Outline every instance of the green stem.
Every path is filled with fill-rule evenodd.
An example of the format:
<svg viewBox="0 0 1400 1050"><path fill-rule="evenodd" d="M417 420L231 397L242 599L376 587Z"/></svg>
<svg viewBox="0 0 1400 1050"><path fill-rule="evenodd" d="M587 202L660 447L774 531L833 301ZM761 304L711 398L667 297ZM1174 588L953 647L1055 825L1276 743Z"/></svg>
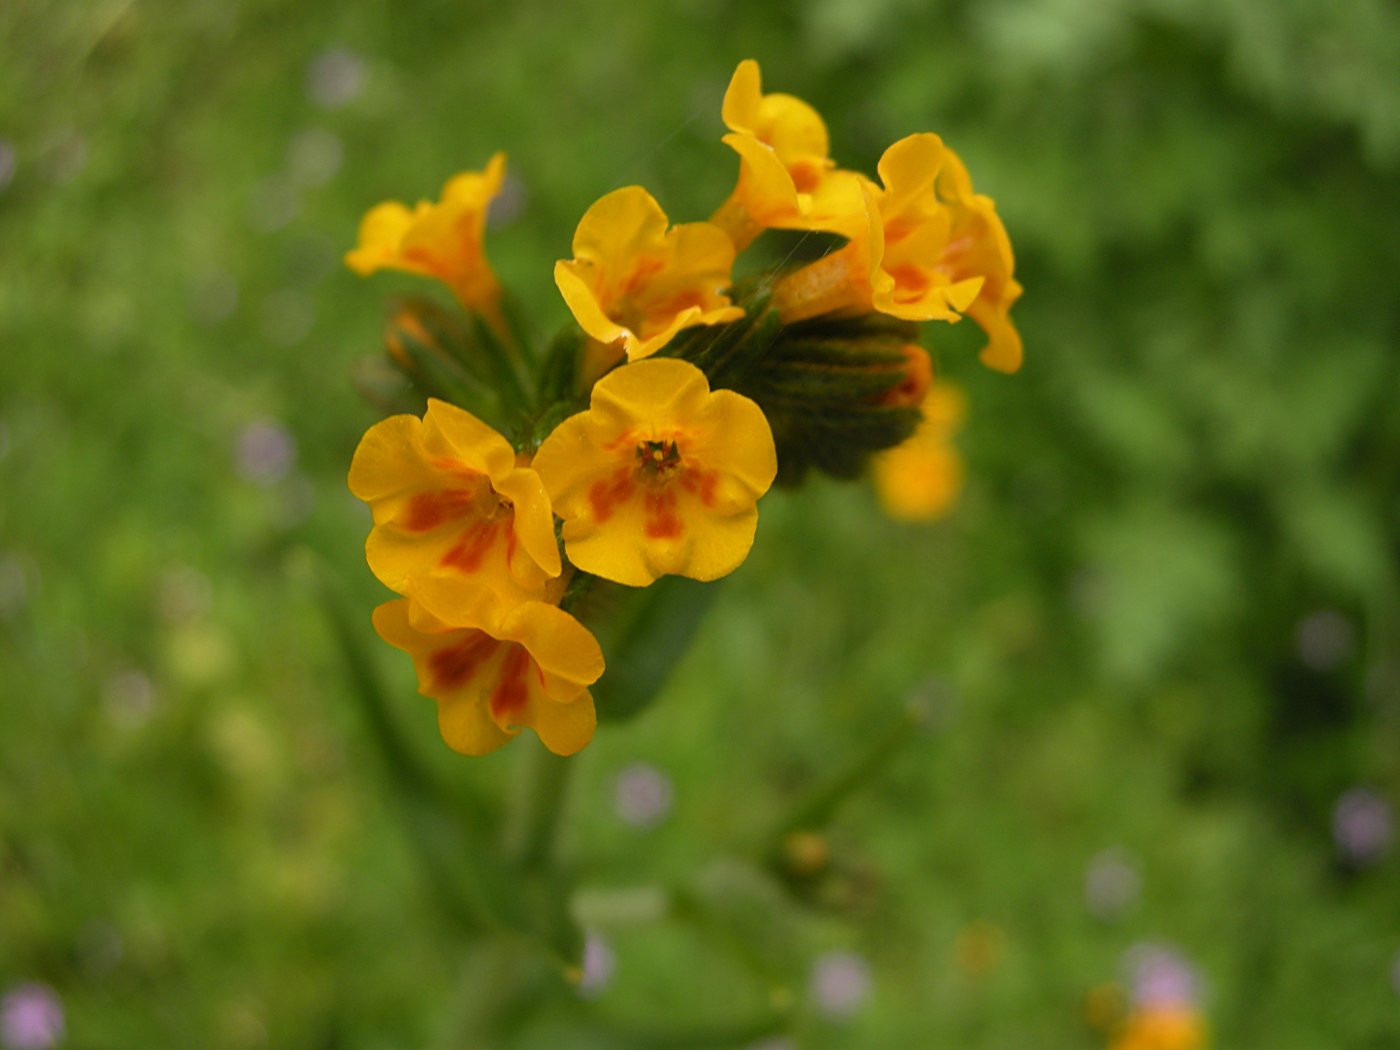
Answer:
<svg viewBox="0 0 1400 1050"><path fill-rule="evenodd" d="M801 830L816 830L827 824L835 812L855 791L876 777L911 737L914 729L927 719L927 712L918 704L910 704L879 733L870 740L863 751L827 781L819 784L793 807L772 833L771 839L778 844L790 833Z"/></svg>
<svg viewBox="0 0 1400 1050"><path fill-rule="evenodd" d="M556 853L573 759L554 755L538 743L531 741L522 750L518 787L507 825L507 849L516 862L527 871L545 870L552 865ZM517 746L528 742L522 739Z"/></svg>

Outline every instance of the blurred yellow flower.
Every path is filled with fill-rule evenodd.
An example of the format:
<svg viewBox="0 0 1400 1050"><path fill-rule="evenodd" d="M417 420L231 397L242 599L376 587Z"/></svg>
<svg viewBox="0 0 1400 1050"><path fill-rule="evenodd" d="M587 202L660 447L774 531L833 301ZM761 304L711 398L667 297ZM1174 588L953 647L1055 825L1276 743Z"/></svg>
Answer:
<svg viewBox="0 0 1400 1050"><path fill-rule="evenodd" d="M616 344L634 361L655 353L685 327L727 323L744 315L723 293L729 286L735 249L723 231L708 223L681 224L668 230L668 219L656 200L642 187L634 186L612 191L593 204L580 221L573 240L574 260L556 262L554 280L580 327L601 344Z"/></svg>
<svg viewBox="0 0 1400 1050"><path fill-rule="evenodd" d="M496 153L482 172L463 172L446 182L439 202L419 201L413 209L397 201L386 201L369 210L360 224L357 247L346 254L345 264L363 277L381 269L395 269L432 277L445 282L464 306L494 317L501 289L484 255L483 238L489 204L499 191L505 174L505 154Z"/></svg>
<svg viewBox="0 0 1400 1050"><path fill-rule="evenodd" d="M437 700L440 731L447 745L464 754L482 755L500 748L523 727L533 729L548 749L563 756L575 753L592 739L596 723L594 703L588 688L604 672L604 659L595 637L573 617L547 602L504 603L487 591L455 579L438 577L421 580L410 598L391 601L375 609L373 623L383 640L413 656L421 694Z"/></svg>
<svg viewBox="0 0 1400 1050"><path fill-rule="evenodd" d="M590 409L563 421L540 447L533 462L563 522L563 537L568 558L580 569L623 584L641 587L668 573L709 581L728 574L744 560L753 542L757 521L756 501L768 490L776 474L776 454L769 424L756 403L730 390L711 391L703 373L691 363L673 359L655 359L623 366L600 379L593 389Z"/></svg>
<svg viewBox="0 0 1400 1050"><path fill-rule="evenodd" d="M889 516L898 520L914 522L933 521L946 515L955 504L962 488L964 470L961 458L951 443L952 436L961 426L966 414L966 401L961 391L944 383L936 383L929 388L921 406L923 418L916 432L902 444L878 454L872 462L873 477L879 502Z"/></svg>
<svg viewBox="0 0 1400 1050"><path fill-rule="evenodd" d="M754 60L744 60L736 69L723 100L722 117L730 132L722 140L740 155L740 171L736 188L710 219L730 235L737 251L741 251L765 228L852 231L864 222L861 176L838 169L830 158L827 128L819 114L804 101L783 93L762 94L760 68Z"/></svg>
<svg viewBox="0 0 1400 1050"><path fill-rule="evenodd" d="M408 414L389 417L367 430L355 453L348 478L351 492L370 505L375 523L365 546L369 567L385 585L406 594L418 578L433 572L470 578L500 596L518 601L543 597L549 580L560 575L561 565L549 500L537 473L520 462L516 452L502 436L466 411L432 398L422 420Z"/></svg>
<svg viewBox="0 0 1400 1050"><path fill-rule="evenodd" d="M1182 1005L1141 1006L1131 1014L1118 1031L1109 1050L1203 1050L1207 1045L1207 1035L1203 1019L1190 1007Z"/></svg>

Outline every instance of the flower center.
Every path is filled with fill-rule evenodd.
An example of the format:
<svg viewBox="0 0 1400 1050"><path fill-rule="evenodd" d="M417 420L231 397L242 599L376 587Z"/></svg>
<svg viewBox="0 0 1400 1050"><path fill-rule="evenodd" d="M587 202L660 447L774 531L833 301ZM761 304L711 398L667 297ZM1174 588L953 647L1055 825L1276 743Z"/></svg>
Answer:
<svg viewBox="0 0 1400 1050"><path fill-rule="evenodd" d="M637 475L641 480L650 484L663 484L670 480L682 467L681 455L677 443L672 440L644 440L636 445Z"/></svg>

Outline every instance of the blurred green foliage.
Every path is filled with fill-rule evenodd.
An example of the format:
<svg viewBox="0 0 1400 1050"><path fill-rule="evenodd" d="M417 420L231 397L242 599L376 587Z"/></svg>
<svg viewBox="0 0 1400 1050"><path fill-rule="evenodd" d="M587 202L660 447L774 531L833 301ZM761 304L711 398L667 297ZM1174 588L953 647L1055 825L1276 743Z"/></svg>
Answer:
<svg viewBox="0 0 1400 1050"><path fill-rule="evenodd" d="M822 0L764 5L684 0L651 5L12 0L0 7L0 919L0 983L43 979L64 997L71 1047L291 1047L745 1045L784 1003L799 1047L1098 1047L1082 1002L1138 940L1172 941L1199 965L1218 1046L1381 1049L1399 1044L1397 858L1358 872L1337 862L1330 821L1337 795L1358 782L1400 802L1400 357L1400 77L1400 9L1386 0ZM768 499L751 561L726 585L666 696L635 721L607 728L580 760L566 840L617 960L611 984L585 1000L531 958L487 954L422 877L315 595L313 555L346 581L371 655L395 689L407 739L442 778L492 798L508 790L512 751L469 763L445 752L407 666L373 640L367 612L382 596L359 558L368 517L343 489L350 450L373 416L349 381L356 361L376 349L384 298L412 280L358 281L338 266L362 211L380 199L432 196L447 175L509 150L520 211L489 234L491 259L546 333L567 318L549 277L586 205L614 186L644 182L677 221L704 217L730 188L735 159L718 141L722 88L740 58L759 58L767 87L805 97L827 116L837 158L870 171L883 146L912 130L938 130L998 203L1017 250L1028 365L1013 379L979 369L971 325L930 331L945 373L970 391L969 490L955 518L929 530L881 522L865 489L822 482ZM832 874L791 894L742 859L815 783L850 764L914 696L929 708L928 724L834 817ZM869 959L873 995L851 1018L829 1019L806 985L814 958L839 946ZM1111 922L1085 909L1084 865L1116 846L1140 868L1141 902ZM676 801L659 827L630 826L612 805L616 774L639 759L667 772ZM959 934L978 920L996 924L1005 950L985 972L958 965ZM674 895L663 918L617 905L648 882Z"/></svg>

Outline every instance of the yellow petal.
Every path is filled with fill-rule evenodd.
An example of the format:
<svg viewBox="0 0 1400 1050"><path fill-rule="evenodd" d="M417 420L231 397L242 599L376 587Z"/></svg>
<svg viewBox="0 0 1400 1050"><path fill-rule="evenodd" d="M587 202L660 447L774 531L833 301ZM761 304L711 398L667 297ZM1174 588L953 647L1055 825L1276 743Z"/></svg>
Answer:
<svg viewBox="0 0 1400 1050"><path fill-rule="evenodd" d="M629 329L611 319L603 312L596 294L589 283L588 276L592 268L590 264L561 260L556 262L554 270L555 283L571 312L582 329L600 343L611 344L631 334Z"/></svg>
<svg viewBox="0 0 1400 1050"><path fill-rule="evenodd" d="M484 473L494 481L500 480L515 469L515 451L502 435L467 411L447 402L430 397L423 422L422 443L427 456L456 461Z"/></svg>
<svg viewBox="0 0 1400 1050"><path fill-rule="evenodd" d="M657 201L642 186L628 186L608 193L590 206L580 221L572 243L575 258L602 267L612 281L624 281L630 276L630 268L637 259L661 246L668 224L667 217Z"/></svg>
<svg viewBox="0 0 1400 1050"><path fill-rule="evenodd" d="M733 131L754 134L757 123L759 105L762 97L761 88L761 72L757 62L749 58L740 62L732 76L723 100L721 113L723 122Z"/></svg>
<svg viewBox="0 0 1400 1050"><path fill-rule="evenodd" d="M402 237L414 220L414 214L402 202L388 201L375 206L365 216L360 224L357 247L346 254L345 261L347 266L361 276L366 276L383 267L394 265Z"/></svg>
<svg viewBox="0 0 1400 1050"><path fill-rule="evenodd" d="M935 196L930 192L937 178L945 157L945 148L940 137L931 133L921 133L905 137L887 148L878 164L878 171L885 190L885 198L882 209L885 215L897 214L912 206L930 208L936 204Z"/></svg>

